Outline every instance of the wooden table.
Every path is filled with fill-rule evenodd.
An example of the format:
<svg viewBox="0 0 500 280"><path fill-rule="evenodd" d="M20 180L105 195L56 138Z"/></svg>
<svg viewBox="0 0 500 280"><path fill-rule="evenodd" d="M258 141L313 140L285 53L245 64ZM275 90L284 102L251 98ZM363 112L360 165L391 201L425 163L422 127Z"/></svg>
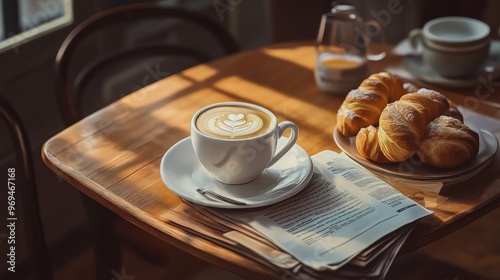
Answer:
<svg viewBox="0 0 500 280"><path fill-rule="evenodd" d="M336 120L336 112L345 96L334 96L320 92L314 83L313 70L315 62L315 50L309 42L276 45L261 49L247 51L198 66L168 77L127 96L59 133L45 143L42 153L44 161L54 172L86 195L153 235L212 264L245 276L280 277L265 267L229 250L159 220L159 216L179 203L180 199L165 186L160 177L159 167L162 156L174 144L189 135L190 118L199 108L215 102L236 100L259 104L272 110L280 120L290 120L298 124L300 131L298 143L311 155L326 149L340 151L332 139L332 133ZM445 235L497 207L500 196L500 152L493 162L481 175L459 186L433 207L434 214L422 220L405 245L402 251L410 251ZM482 82L477 87L462 91L438 89L457 103L500 119L500 95L499 84ZM369 64L372 73L386 70L399 71L404 78L412 79L411 75L403 69L401 57L389 55L385 60ZM412 80L419 86L437 88ZM496 131L496 136L500 139L500 131Z"/></svg>

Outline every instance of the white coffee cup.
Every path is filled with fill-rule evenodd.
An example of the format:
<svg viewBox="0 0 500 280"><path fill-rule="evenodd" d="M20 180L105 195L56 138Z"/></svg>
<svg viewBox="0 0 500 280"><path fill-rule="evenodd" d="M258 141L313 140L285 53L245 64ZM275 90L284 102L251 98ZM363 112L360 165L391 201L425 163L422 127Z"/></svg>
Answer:
<svg viewBox="0 0 500 280"><path fill-rule="evenodd" d="M423 61L434 69L439 74L444 77L451 78L461 78L473 76L478 74L480 69L488 59L490 44L490 29L488 25L481 21L472 18L462 17L442 17L430 21L425 24L422 29L415 29L410 32L409 37L410 43L416 48L421 50Z"/></svg>
<svg viewBox="0 0 500 280"><path fill-rule="evenodd" d="M225 184L243 184L258 178L263 171L275 163L293 147L298 137L298 129L296 125L289 121L278 122L276 117L271 111L258 105L241 102L223 102L207 106L197 111L193 116L191 122L191 140L196 155L200 162L213 178ZM292 132L283 145L278 149L278 140L288 128Z"/></svg>

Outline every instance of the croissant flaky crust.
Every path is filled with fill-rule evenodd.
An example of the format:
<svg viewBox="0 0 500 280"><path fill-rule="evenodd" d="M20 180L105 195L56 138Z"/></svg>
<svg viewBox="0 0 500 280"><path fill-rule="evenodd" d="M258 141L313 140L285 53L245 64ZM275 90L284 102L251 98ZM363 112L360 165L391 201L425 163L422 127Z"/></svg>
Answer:
<svg viewBox="0 0 500 280"><path fill-rule="evenodd" d="M355 141L358 152L363 158L366 158L376 162L382 163L386 163L391 162L387 158L383 153L380 147L378 140L378 129L372 125L365 128L361 128L356 137Z"/></svg>
<svg viewBox="0 0 500 280"><path fill-rule="evenodd" d="M436 167L451 168L460 166L477 155L479 147L479 135L459 120L455 118L447 116L439 116L428 125L426 131L426 135L417 153L421 161L428 165Z"/></svg>
<svg viewBox="0 0 500 280"><path fill-rule="evenodd" d="M358 88L350 91L347 95L344 101L337 112L337 125L339 132L345 136L353 136L357 134L360 129L377 123L381 113L388 103L398 100L402 96L408 92L405 90L412 90L412 85L405 85L399 77L386 72L373 74L366 79L362 81Z"/></svg>
<svg viewBox="0 0 500 280"><path fill-rule="evenodd" d="M379 122L378 138L380 147L385 156L392 162L400 162L409 159L418 148L424 139L427 125L437 117L441 115L449 109L449 105L445 96L435 91L422 89L415 93L410 93L403 96L399 100L387 105L381 114Z"/></svg>
<svg viewBox="0 0 500 280"><path fill-rule="evenodd" d="M452 168L463 164L477 155L479 148L479 135L462 122L462 117L455 105L450 103L443 95L436 91L421 89L414 93L410 93L403 96L399 100L389 104L385 107L380 116L379 127L369 126L360 130L356 137L356 147L359 153L363 157L379 163L406 161L416 153L422 162L428 165L441 168Z"/></svg>

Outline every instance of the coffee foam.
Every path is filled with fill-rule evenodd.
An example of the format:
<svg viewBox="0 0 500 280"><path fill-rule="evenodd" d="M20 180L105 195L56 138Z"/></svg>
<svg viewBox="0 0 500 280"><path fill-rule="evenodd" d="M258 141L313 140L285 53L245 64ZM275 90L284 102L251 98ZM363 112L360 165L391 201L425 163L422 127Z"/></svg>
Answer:
<svg viewBox="0 0 500 280"><path fill-rule="evenodd" d="M241 139L254 137L266 133L270 128L272 124L272 118L268 114L257 109L240 106L220 106L218 107L210 108L199 115L196 121L197 128L203 133L213 137L225 139Z"/></svg>

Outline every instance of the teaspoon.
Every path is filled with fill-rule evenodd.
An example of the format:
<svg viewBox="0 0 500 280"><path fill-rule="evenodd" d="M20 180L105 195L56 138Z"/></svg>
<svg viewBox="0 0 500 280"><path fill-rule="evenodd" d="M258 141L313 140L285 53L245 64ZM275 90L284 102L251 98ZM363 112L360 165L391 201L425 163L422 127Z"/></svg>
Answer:
<svg viewBox="0 0 500 280"><path fill-rule="evenodd" d="M195 190L197 191L197 192L204 195L213 197L223 201L229 203L236 205L247 205L246 203L236 200L232 199L217 193L213 191L202 188L199 188Z"/></svg>

